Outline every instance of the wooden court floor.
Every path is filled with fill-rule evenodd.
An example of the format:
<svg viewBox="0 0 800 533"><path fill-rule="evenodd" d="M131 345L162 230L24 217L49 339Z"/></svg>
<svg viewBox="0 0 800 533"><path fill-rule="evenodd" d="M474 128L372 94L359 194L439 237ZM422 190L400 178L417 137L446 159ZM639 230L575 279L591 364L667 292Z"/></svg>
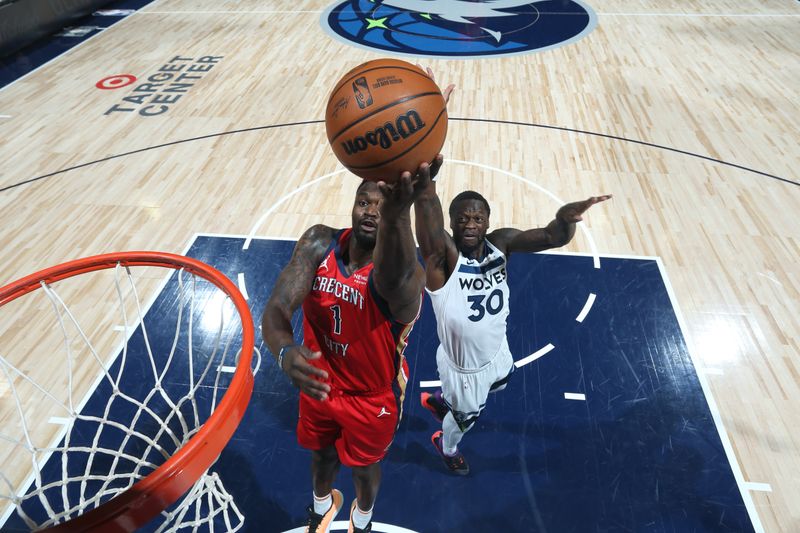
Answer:
<svg viewBox="0 0 800 533"><path fill-rule="evenodd" d="M561 202L612 192L613 201L587 214L592 242L580 231L567 251L662 258L686 327L683 332L711 396L764 532L800 532L800 222L800 138L800 55L797 50L800 4L790 0L685 2L617 0L588 3L598 15L598 27L584 38L560 48L512 57L476 59L415 59L433 69L440 83L456 83L440 189L445 203L465 187L481 191L491 202L493 227L546 225ZM346 227L357 179L347 174L336 174L275 205L303 185L341 169L327 144L322 120L329 89L341 74L363 61L389 55L336 42L319 29L319 16L330 4L316 0L271 2L159 0L0 91L0 211L2 215L0 285L68 259L112 251L151 250L182 253L196 232L295 238L312 223ZM129 92L96 88L98 80L127 73L144 79L176 61L196 66L191 88L176 101L161 101L169 109L149 117L141 105L122 100ZM57 379L65 372L35 347L36 330L26 336L2 326L0 346L4 356L45 368ZM0 424L11 400L8 390L0 388Z"/></svg>

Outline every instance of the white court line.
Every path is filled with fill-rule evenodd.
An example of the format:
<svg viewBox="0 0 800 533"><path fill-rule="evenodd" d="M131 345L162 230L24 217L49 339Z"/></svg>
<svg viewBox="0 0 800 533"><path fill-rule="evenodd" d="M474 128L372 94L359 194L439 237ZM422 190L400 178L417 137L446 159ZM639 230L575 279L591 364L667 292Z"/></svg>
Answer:
<svg viewBox="0 0 800 533"><path fill-rule="evenodd" d="M756 275L764 277L781 287L783 287L783 286L778 280L773 277L763 273L757 272Z"/></svg>
<svg viewBox="0 0 800 533"><path fill-rule="evenodd" d="M710 411L724 450L754 529L758 533L764 533L764 528L757 511L755 504L749 491L729 437L715 399L712 394L710 387L703 372L697 371L697 376ZM688 329L663 263L660 258L656 261L678 322L680 330L686 342L690 358L695 369L702 368L694 354L695 352L694 343L688 333Z"/></svg>
<svg viewBox="0 0 800 533"><path fill-rule="evenodd" d="M541 348L532 354L518 361L515 361L515 367L519 368L543 356L548 353L556 347L553 344L549 343L547 345Z"/></svg>
<svg viewBox="0 0 800 533"><path fill-rule="evenodd" d="M746 489L750 491L767 492L772 492L771 485L765 483L749 482L745 482L744 485Z"/></svg>
<svg viewBox="0 0 800 533"><path fill-rule="evenodd" d="M244 273L239 272L237 276L238 286L240 291L243 295L246 301L250 299L246 290L245 278Z"/></svg>
<svg viewBox="0 0 800 533"><path fill-rule="evenodd" d="M594 293L590 293L585 304L583 308L575 320L578 322L582 323L585 318L588 314L591 309L596 298L596 296Z"/></svg>
<svg viewBox="0 0 800 533"><path fill-rule="evenodd" d="M195 240L199 237L231 238L234 239L247 239L249 235L241 234L227 234L215 233L199 232L194 234L191 243L193 243L186 249L187 253L192 244L193 246ZM252 240L279 240L296 242L298 238L293 237L259 236L257 237L252 237Z"/></svg>
<svg viewBox="0 0 800 533"><path fill-rule="evenodd" d="M655 261L660 259L660 256L650 256L627 254L618 254L602 253L602 259L622 259L645 260L651 260ZM537 252L537 254L562 255L589 257L593 257L593 254L582 252L576 252L553 249Z"/></svg>
<svg viewBox="0 0 800 533"><path fill-rule="evenodd" d="M565 392L564 395L565 399L570 400L581 400L585 401L587 399L586 398L585 394L581 393L575 393Z"/></svg>
<svg viewBox="0 0 800 533"><path fill-rule="evenodd" d="M251 230L244 244L242 249L245 250L249 249L250 244L256 232L271 213L276 210L278 206L293 196L323 180L347 171L343 168L333 172L319 177L307 183L282 197L276 202L260 217Z"/></svg>
<svg viewBox="0 0 800 533"><path fill-rule="evenodd" d="M237 368L236 366L219 366L218 368L219 372L226 373L230 373L232 374L236 372Z"/></svg>
<svg viewBox="0 0 800 533"><path fill-rule="evenodd" d="M0 118L13 118L11 117L13 116L9 115L0 114Z"/></svg>
<svg viewBox="0 0 800 533"><path fill-rule="evenodd" d="M723 13L705 14L697 13L626 13L622 12L614 13L608 13L596 12L598 16L627 16L658 17L681 17L685 18L702 17L710 18L719 17L746 17L744 18L760 17L764 18L769 17L800 17L800 15L787 13L765 14L761 14L747 13L743 14Z"/></svg>
<svg viewBox="0 0 800 533"><path fill-rule="evenodd" d="M243 10L241 11L142 11L138 13L145 15L152 14L166 14L170 15L179 14L229 14L233 15L242 14L301 14L305 13L314 14L319 14L323 12L322 10Z"/></svg>
<svg viewBox="0 0 800 533"><path fill-rule="evenodd" d="M52 424L63 425L68 425L71 423L72 419L67 417L54 417L56 416L48 418L48 423Z"/></svg>
<svg viewBox="0 0 800 533"><path fill-rule="evenodd" d="M418 533L412 530L389 524L377 522L372 522L372 531L383 533ZM345 532L349 530L349 521L340 521L342 520L332 522L329 531L343 531ZM302 533L307 529L304 525L284 532L282 533Z"/></svg>
<svg viewBox="0 0 800 533"><path fill-rule="evenodd" d="M128 325L128 330L134 330L138 328L140 324L138 318L137 319ZM113 331L123 332L127 331L124 325L116 325L112 327Z"/></svg>
<svg viewBox="0 0 800 533"><path fill-rule="evenodd" d="M714 367L701 367L703 368L698 368L698 370L707 375L724 375L724 371L722 368Z"/></svg>

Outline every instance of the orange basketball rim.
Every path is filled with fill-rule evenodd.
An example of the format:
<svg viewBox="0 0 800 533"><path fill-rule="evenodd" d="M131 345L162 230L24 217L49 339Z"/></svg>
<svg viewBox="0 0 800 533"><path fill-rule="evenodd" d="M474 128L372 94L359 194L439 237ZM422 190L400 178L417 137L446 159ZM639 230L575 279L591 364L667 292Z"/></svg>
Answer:
<svg viewBox="0 0 800 533"><path fill-rule="evenodd" d="M236 286L222 273L210 266L197 260L178 255L159 252L133 251L106 254L75 260L37 272L0 288L0 307L17 298L40 288L42 283L49 284L85 273L122 266L152 266L184 270L210 282L229 296L240 315L243 326L242 347L237 367L230 385L216 408L195 435L160 466L128 489L100 506L70 520L46 530L62 532L83 531L101 531L105 532L132 531L148 523L162 511L177 501L215 461L235 431L245 412L253 390L254 378L251 368L254 344L254 327L249 307Z"/></svg>

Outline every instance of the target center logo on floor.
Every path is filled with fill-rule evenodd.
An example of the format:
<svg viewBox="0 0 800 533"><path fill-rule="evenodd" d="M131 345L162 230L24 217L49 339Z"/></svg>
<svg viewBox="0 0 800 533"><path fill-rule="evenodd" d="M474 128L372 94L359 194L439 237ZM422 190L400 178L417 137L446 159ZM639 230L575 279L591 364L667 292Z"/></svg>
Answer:
<svg viewBox="0 0 800 533"><path fill-rule="evenodd" d="M131 89L128 95L123 97L120 102L113 104L103 115L109 115L120 113L136 113L144 117L158 116L167 113L173 105L177 104L199 81L225 57L209 55L197 57L186 57L177 55L158 68L156 72L147 76L142 82ZM98 89L109 90L126 87L136 82L137 77L131 74L123 74L104 77L95 84Z"/></svg>

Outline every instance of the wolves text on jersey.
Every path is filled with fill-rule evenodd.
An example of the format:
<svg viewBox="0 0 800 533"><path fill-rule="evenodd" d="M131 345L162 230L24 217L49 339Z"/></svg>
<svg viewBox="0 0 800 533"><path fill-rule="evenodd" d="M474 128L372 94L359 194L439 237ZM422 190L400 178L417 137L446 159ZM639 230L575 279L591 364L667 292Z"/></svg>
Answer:
<svg viewBox="0 0 800 533"><path fill-rule="evenodd" d="M459 273L459 283L462 289L481 291L498 285L505 281L507 276L505 267L504 267L493 272L486 273L484 277L477 273L474 275L466 275L462 272Z"/></svg>

